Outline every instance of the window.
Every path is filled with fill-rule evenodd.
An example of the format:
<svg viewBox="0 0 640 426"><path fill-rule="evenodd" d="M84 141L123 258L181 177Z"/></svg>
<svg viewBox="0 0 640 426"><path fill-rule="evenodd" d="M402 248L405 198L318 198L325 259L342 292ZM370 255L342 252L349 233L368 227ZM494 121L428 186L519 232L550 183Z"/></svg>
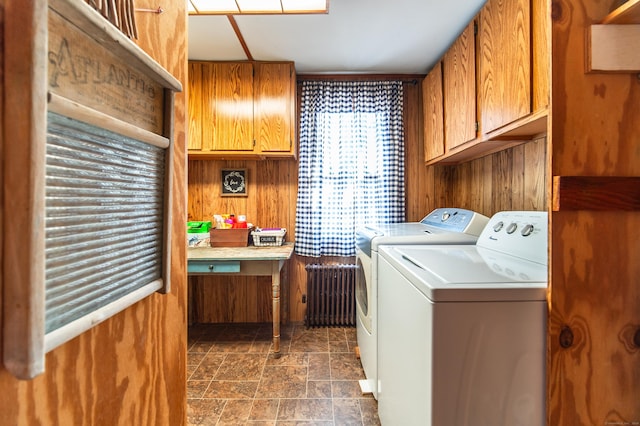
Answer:
<svg viewBox="0 0 640 426"><path fill-rule="evenodd" d="M304 82L301 104L299 183L296 222L296 253L305 256L355 256L355 229L362 225L399 222L404 220L404 157L402 109L402 82L314 82Z"/></svg>

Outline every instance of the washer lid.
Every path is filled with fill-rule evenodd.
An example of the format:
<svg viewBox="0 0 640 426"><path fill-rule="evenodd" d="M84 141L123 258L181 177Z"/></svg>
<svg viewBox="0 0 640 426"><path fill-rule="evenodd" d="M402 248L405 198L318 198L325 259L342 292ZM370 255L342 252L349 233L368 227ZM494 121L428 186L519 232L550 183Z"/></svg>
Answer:
<svg viewBox="0 0 640 426"><path fill-rule="evenodd" d="M418 289L433 301L485 301L518 300L545 300L547 285L547 269L545 265L528 261L488 249L475 246L444 245L440 246L385 246L380 248L380 254L387 260Z"/></svg>

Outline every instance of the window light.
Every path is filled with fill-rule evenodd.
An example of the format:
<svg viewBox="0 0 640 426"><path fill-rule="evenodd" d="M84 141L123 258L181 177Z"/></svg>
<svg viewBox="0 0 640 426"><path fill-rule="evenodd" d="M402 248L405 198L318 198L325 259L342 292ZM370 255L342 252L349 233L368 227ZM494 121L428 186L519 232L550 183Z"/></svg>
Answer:
<svg viewBox="0 0 640 426"><path fill-rule="evenodd" d="M188 10L190 15L240 14L313 14L328 13L328 6L329 0L189 0Z"/></svg>

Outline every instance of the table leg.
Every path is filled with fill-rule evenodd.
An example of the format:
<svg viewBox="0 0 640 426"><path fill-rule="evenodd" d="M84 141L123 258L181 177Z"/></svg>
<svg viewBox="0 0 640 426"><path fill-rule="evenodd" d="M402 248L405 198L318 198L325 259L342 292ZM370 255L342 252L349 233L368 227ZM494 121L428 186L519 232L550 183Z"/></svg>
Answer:
<svg viewBox="0 0 640 426"><path fill-rule="evenodd" d="M273 326L273 350L276 358L280 358L280 267L278 261L274 261L272 268L272 300L273 308L272 306Z"/></svg>

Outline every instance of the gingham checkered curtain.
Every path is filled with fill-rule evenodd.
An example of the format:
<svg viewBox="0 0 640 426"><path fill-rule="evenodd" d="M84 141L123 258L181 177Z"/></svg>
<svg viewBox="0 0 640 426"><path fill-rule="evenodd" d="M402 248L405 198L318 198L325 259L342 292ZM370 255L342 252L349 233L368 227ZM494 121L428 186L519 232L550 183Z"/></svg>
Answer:
<svg viewBox="0 0 640 426"><path fill-rule="evenodd" d="M403 98L402 81L371 82L319 81L304 81L302 87L300 129L300 151L295 243L295 253L304 256L355 256L355 229L362 225L401 222L405 217Z"/></svg>

